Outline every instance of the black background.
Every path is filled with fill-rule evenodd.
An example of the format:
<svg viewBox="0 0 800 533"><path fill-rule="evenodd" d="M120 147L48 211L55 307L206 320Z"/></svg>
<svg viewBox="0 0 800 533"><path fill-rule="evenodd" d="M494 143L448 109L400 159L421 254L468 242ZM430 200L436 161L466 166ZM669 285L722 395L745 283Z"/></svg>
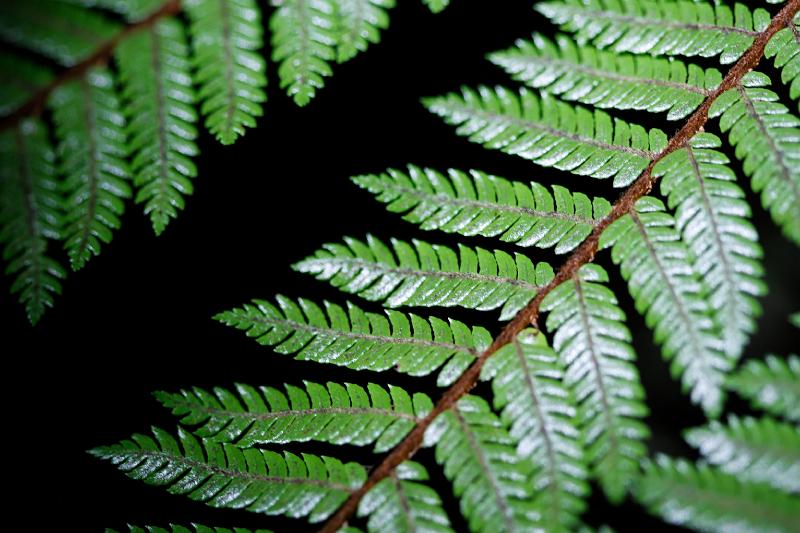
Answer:
<svg viewBox="0 0 800 533"><path fill-rule="evenodd" d="M35 329L27 324L21 307L8 294L9 280L4 278L1 305L6 386L4 432L13 479L3 484L21 501L41 509L22 518L32 531L54 529L97 531L106 526L200 522L205 524L306 530L306 523L208 507L134 481L84 452L93 446L113 443L155 425L173 430L176 421L151 398L151 391L243 383L273 385L304 380L394 383L439 397L433 379L414 379L394 374L366 374L300 362L276 354L211 319L211 315L255 298L268 298L277 293L342 302L347 299L320 282L291 271L290 264L313 252L320 245L346 235L415 238L453 244L451 236L422 232L384 209L348 180L349 176L412 164L439 168L479 169L515 180L533 180L617 198L611 184L536 167L528 162L468 143L421 106L419 98L482 83L516 85L483 57L536 30L552 35L554 29L530 8L530 2L457 0L445 13L434 16L416 1L404 0L391 12L392 22L382 41L349 63L335 67L335 74L309 106L299 109L278 89L275 65L269 64L270 88L264 118L233 147L222 147L206 135L201 138L200 176L184 213L157 239L139 206L129 206L121 229L99 257L66 281L63 295ZM629 318L651 411L652 450L694 457L680 439L680 430L703 422L702 414L688 402L664 364L608 256L602 252L597 260L607 268ZM796 253L758 207L755 216L765 250L769 296L762 300L766 309L747 354L788 353L797 337L786 321L797 296ZM667 528L629 501L620 508L610 506L595 488L586 520L590 525L608 524L620 531ZM448 309L430 312L499 330L495 312L483 315ZM455 526L464 528L445 480L435 466L429 470L449 506ZM670 134L677 128L641 114L617 114L650 125L660 125ZM375 460L366 450L344 449L344 457L371 465ZM530 257L558 265L562 259L531 248ZM461 238L461 242L514 250L490 240ZM301 445L296 450L331 453L326 446ZM417 458L432 466L430 451L423 450ZM741 412L744 404L731 399L728 405Z"/></svg>

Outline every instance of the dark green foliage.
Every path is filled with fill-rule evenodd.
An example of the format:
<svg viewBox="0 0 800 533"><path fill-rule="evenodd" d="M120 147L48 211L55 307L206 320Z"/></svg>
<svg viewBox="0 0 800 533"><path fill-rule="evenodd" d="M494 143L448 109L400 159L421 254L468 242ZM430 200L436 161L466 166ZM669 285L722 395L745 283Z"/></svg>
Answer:
<svg viewBox="0 0 800 533"><path fill-rule="evenodd" d="M106 69L90 70L84 77L60 87L53 95L51 102L58 141L58 153L66 198L65 209L64 241L73 269L80 269L91 257L99 254L101 245L111 242L112 232L121 226L120 217L124 211L124 200L132 195L129 170L125 158L127 154L126 124L115 89L112 74Z"/></svg>
<svg viewBox="0 0 800 533"><path fill-rule="evenodd" d="M36 120L37 138L58 140L55 158L47 158L57 171L35 179L55 193L48 201L63 205L63 226L59 231L37 229L34 224L8 223L30 209L11 185L4 191L2 221L8 274L24 271L12 289L20 293L31 321L36 322L60 290L59 279L65 276L55 262L45 258L45 241L31 234L44 231L47 239L63 240L73 269L80 269L110 241L130 198L143 205L157 236L184 207L198 172L193 159L199 154L197 123L202 116L206 129L223 144L232 144L261 118L266 97L265 26L269 27L282 87L301 105L307 104L331 72L330 61L345 62L380 40L381 31L388 27L393 0L277 0L269 13L255 0L6 0L0 7L0 120L0 136L10 136L45 110L42 120ZM3 154L8 165L37 156L15 150L31 150L24 143L6 142ZM447 2L436 2L432 9L441 10Z"/></svg>
<svg viewBox="0 0 800 533"><path fill-rule="evenodd" d="M56 180L55 157L44 127L39 121L25 120L13 130L0 133L0 241L3 245L3 258L7 263L5 274L15 277L10 291L16 294L25 307L29 320L34 324L40 319L44 311L53 304L53 295L61 292L61 280L67 273L48 253L49 242L60 237L62 222L61 201Z"/></svg>

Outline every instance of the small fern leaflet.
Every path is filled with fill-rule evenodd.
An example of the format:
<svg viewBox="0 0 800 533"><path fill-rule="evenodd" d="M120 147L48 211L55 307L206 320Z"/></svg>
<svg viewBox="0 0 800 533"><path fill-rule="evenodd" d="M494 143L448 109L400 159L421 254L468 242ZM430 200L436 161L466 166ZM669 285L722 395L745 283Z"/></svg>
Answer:
<svg viewBox="0 0 800 533"><path fill-rule="evenodd" d="M650 433L641 420L649 413L644 403L644 392L634 363L635 354L630 344L632 335L624 324L625 314L618 306L613 292L601 283L609 281L606 272L598 265L586 265L570 280L558 286L542 301L542 310L548 313L547 328L554 332L553 345L565 367L564 383L571 388L578 404L576 419L583 432L588 458L604 492L611 501L620 502L638 474L639 464L646 453L644 442Z"/></svg>
<svg viewBox="0 0 800 533"><path fill-rule="evenodd" d="M737 417L732 414L725 425L717 421L711 421L707 426L690 430L686 436L686 441L698 449L710 464L719 466L722 471L736 476L739 480L763 483L788 492L800 492L800 433L794 426L768 418Z"/></svg>
<svg viewBox="0 0 800 533"><path fill-rule="evenodd" d="M514 452L513 441L501 422L482 398L468 395L460 399L458 404L437 418L425 434L426 441L435 444L436 462L443 466L445 476L452 482L455 495L459 498L462 511L469 522L470 530L478 532L506 532L529 529L535 524L537 514L532 502L533 493L524 476L525 469L520 467L520 461Z"/></svg>
<svg viewBox="0 0 800 533"><path fill-rule="evenodd" d="M201 111L206 117L205 126L222 144L231 144L245 133L246 128L255 126L256 118L263 114L261 103L265 102L266 66L263 57L257 52L263 45L263 32L260 21L260 12L254 0L185 0L187 12L191 20L191 30L196 68L195 79L199 86L198 95L202 102Z"/></svg>
<svg viewBox="0 0 800 533"><path fill-rule="evenodd" d="M712 134L702 133L695 136L686 147L675 151L660 161L653 169L653 175L661 178L661 191L669 200L669 206L675 210L675 224L694 256L694 267L710 292L709 302L719 326L725 353L735 360L739 357L749 337L756 328L755 319L762 310L756 298L766 293L761 262L762 252L756 231L750 221L750 209L732 171L727 165L728 158L714 149L721 145L720 140Z"/></svg>
<svg viewBox="0 0 800 533"><path fill-rule="evenodd" d="M666 147L666 136L659 129L648 130L611 117L602 111L592 112L582 107L571 106L544 93L540 96L525 89L516 93L501 87L494 89L481 87L476 91L464 88L461 95L451 94L445 97L425 99L425 103L430 110L458 127L457 132L474 142L534 161L538 164L596 178L614 178L614 187L628 186L648 165L656 153Z"/></svg>
<svg viewBox="0 0 800 533"><path fill-rule="evenodd" d="M64 187L67 195L64 241L73 269L81 269L91 257L99 254L102 243L110 243L113 231L120 227L120 217L124 211L124 200L133 194L128 181L129 171L125 159L127 152L124 117L120 109L120 102L114 91L114 81L108 69L96 69L90 71L82 78L61 87L54 93L51 102L59 145L58 152L62 171L65 176Z"/></svg>
<svg viewBox="0 0 800 533"><path fill-rule="evenodd" d="M681 375L684 388L690 388L692 401L702 406L708 415L719 415L724 397L723 383L725 374L733 366L722 350L722 342L714 335L714 325L709 316L709 305L702 297L702 286L692 269L688 251L675 229L675 222L658 199L645 197L638 201L630 213L616 221L602 234L600 244L602 248L612 247L612 258L621 268L639 312L643 314L649 327L653 328L655 340L663 345L662 350L666 358L672 360L671 368L673 375Z"/></svg>
<svg viewBox="0 0 800 533"><path fill-rule="evenodd" d="M282 454L253 448L241 449L229 444L224 445L208 441L199 441L186 431L179 430L178 441L165 431L154 428L154 438L144 435L137 435L119 444L90 450L93 455L111 461L130 477L152 484L164 486L173 494L182 494L213 507L244 508L253 512L294 517L308 516L311 521L322 521L338 507L351 491L362 483L365 477L364 468L354 463L343 463L335 458L305 454L300 457L287 451Z"/></svg>
<svg viewBox="0 0 800 533"><path fill-rule="evenodd" d="M719 125L723 132L727 132L730 143L736 147L736 156L742 161L744 172L750 176L753 190L760 193L762 204L769 209L773 219L794 242L800 243L800 118L790 114L774 92L764 87L769 84L769 78L759 72L751 72L744 76L741 84L720 96L709 109L709 117L720 117Z"/></svg>
<svg viewBox="0 0 800 533"><path fill-rule="evenodd" d="M509 319L534 297L539 288L549 283L553 276L552 268L545 263L534 264L526 257L520 254L513 256L501 251L490 252L481 248L459 247L459 254L444 246L415 241L411 244L398 240L392 240L392 249L374 237L368 235L366 243L350 238L345 239L345 245L329 244L313 256L296 264L295 269L301 272L313 274L319 279L327 281L344 292L353 293L372 301L384 301L389 308L403 305L420 306L458 306L480 310L491 310L502 306L501 320Z"/></svg>
<svg viewBox="0 0 800 533"><path fill-rule="evenodd" d="M336 58L336 25L334 17L334 4L329 0L272 0L277 9L270 20L270 28L272 32L272 59L279 64L280 87L285 89L298 105L303 106L309 103L316 93L324 84L323 78L330 76L332 72L329 62Z"/></svg>
<svg viewBox="0 0 800 533"><path fill-rule="evenodd" d="M413 533L419 531L434 533L449 533L453 531L438 494L428 486L421 483L428 479L428 474L424 466L416 462L406 461L398 466L392 476L383 480L370 490L361 502L358 511L358 516L368 516L367 531L371 533L395 532L400 533Z"/></svg>
<svg viewBox="0 0 800 533"><path fill-rule="evenodd" d="M534 34L531 41L519 40L514 48L492 54L489 59L532 88L546 89L566 100L590 104L599 108L630 109L654 112L668 111L667 119L676 120L687 116L699 106L710 92L720 84L722 76L718 70L712 68L704 70L695 65L653 57L615 53L577 44L568 36L558 35L554 43L540 34Z"/></svg>
<svg viewBox="0 0 800 533"><path fill-rule="evenodd" d="M490 342L492 338L485 329L478 327L471 328L455 320L445 321L435 318L424 319L416 315L387 310L385 316L366 312L349 303L346 311L336 304L325 303L325 312L313 302L301 299L296 302L278 295L277 300L278 307L267 301L257 300L252 305L219 314L216 318L225 324L245 331L263 345L273 346L276 352L286 354L297 353L296 359L330 363L354 369L386 370L391 368L412 375L426 375L443 366L439 375L439 385L450 385Z"/></svg>
<svg viewBox="0 0 800 533"><path fill-rule="evenodd" d="M751 46L756 36L768 26L770 19L768 11L760 8L753 11L738 2L733 9L719 2L714 5L705 1L683 2L669 0L633 1L620 2L613 0L562 0L560 1L537 3L536 9L566 30L576 33L575 38L579 41L590 41L600 48L609 48L616 52L629 52L638 54L695 56L710 57L719 55L723 64L733 63Z"/></svg>
<svg viewBox="0 0 800 533"><path fill-rule="evenodd" d="M4 273L15 276L10 292L19 295L20 302L24 304L28 318L32 324L38 323L46 308L53 306L53 295L61 292L61 280L67 273L48 253L49 241L59 238L62 224L61 199L58 193L54 155L45 127L40 121L27 120L20 123L16 129L0 133L0 241L3 245L3 259L9 263Z"/></svg>
<svg viewBox="0 0 800 533"><path fill-rule="evenodd" d="M168 18L152 26L149 31L136 34L127 40L118 48L117 55L127 106L131 148L134 152L131 167L137 189L136 202L145 202L145 213L149 214L156 234L162 233L171 218L175 218L179 209L184 207L183 194L191 194L193 189L190 179L196 176L197 170L191 158L199 153L195 143L197 115L193 107L195 96L193 91L188 48L182 25Z"/></svg>
<svg viewBox="0 0 800 533"><path fill-rule="evenodd" d="M502 241L515 243L520 246L555 247L555 253L565 253L573 249L589 235L595 223L609 213L611 205L599 196L592 199L581 193L572 193L563 187L554 184L551 191L534 181L528 186L476 171L466 173L451 169L446 177L435 170L409 166L407 174L390 168L385 174L360 176L353 179L355 183L376 195L378 200L387 204L387 209L394 212L406 213L403 219L420 225L425 230L435 229L467 236L499 237Z"/></svg>
<svg viewBox="0 0 800 533"><path fill-rule="evenodd" d="M769 355L763 360L750 360L734 374L730 376L727 383L729 389L746 398L755 406L777 416L782 416L794 422L800 422L800 357L792 353L785 360L773 355Z"/></svg>
<svg viewBox="0 0 800 533"><path fill-rule="evenodd" d="M304 389L286 384L286 394L270 387L262 387L258 390L246 385L237 385L235 393L216 387L213 394L197 388L179 393L158 393L157 398L176 415L181 417L181 424L199 427L193 431L198 436L218 442L233 442L237 447L248 448L259 444L297 442L313 440L338 444L368 445L374 443L376 452L385 451L395 446L407 433L433 406L427 395L416 393L412 397L401 388L389 386L389 392L377 385L369 384L366 390L358 385L329 383L325 386L307 381Z"/></svg>
<svg viewBox="0 0 800 533"><path fill-rule="evenodd" d="M589 491L580 433L570 422L576 415L576 407L573 396L563 385L564 372L556 354L547 346L545 336L533 330L525 330L493 356L484 367L482 378L492 380L495 407L502 410L503 421L510 427L510 434L516 443L517 455L528 461L533 468L529 484L536 494L534 509L540 518L537 526L547 531L568 531L578 523L578 517L585 507L584 500Z"/></svg>
<svg viewBox="0 0 800 533"><path fill-rule="evenodd" d="M652 511L668 522L704 531L720 531L740 533L755 531L791 531L795 528L797 516L800 511L800 500L775 490L766 485L740 482L737 477L714 470L705 465L695 466L684 460L674 460L659 455L655 462L646 464L643 477L637 488L637 497Z"/></svg>

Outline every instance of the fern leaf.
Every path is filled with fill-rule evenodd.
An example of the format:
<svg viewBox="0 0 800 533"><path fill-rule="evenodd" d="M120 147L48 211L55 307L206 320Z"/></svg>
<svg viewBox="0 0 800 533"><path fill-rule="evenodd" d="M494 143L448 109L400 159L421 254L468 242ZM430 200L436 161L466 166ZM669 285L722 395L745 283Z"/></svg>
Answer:
<svg viewBox="0 0 800 533"><path fill-rule="evenodd" d="M615 294L603 284L608 282L608 275L600 266L587 264L571 279L558 286L543 300L541 309L548 312L547 328L554 333L553 346L566 367L564 382L572 390L579 405L576 420L583 431L587 454L593 470L608 498L613 502L621 501L634 480L638 477L640 461L647 455L644 441L650 434L642 419L649 413L644 403L644 392L634 363L635 353L631 345L631 333L624 324L625 313L619 308Z"/></svg>
<svg viewBox="0 0 800 533"><path fill-rule="evenodd" d="M793 313L789 318L790 323L795 326L795 327L800 328L800 313Z"/></svg>
<svg viewBox="0 0 800 533"><path fill-rule="evenodd" d="M429 8L431 12L436 13L440 13L449 6L450 0L422 0L423 4L424 4Z"/></svg>
<svg viewBox="0 0 800 533"><path fill-rule="evenodd" d="M336 58L337 35L333 1L329 0L283 0L279 2L272 0L277 9L270 19L270 29L272 33L272 58L279 66L280 84L299 106L306 106L324 84L323 78L333 74L329 62Z"/></svg>
<svg viewBox="0 0 800 533"><path fill-rule="evenodd" d="M612 247L612 260L620 265L622 274L627 281L638 311L643 314L649 327L653 329L656 342L661 343L664 357L672 361L671 368L673 375L681 375L684 388L691 389L691 399L712 416L718 415L724 399L723 383L725 375L731 368L731 360L725 356L721 342L714 333L714 324L710 317L710 306L704 299L703 288L694 271L688 250L675 229L675 222L658 199L643 196L629 214L619 219L606 229L599 240L601 248Z"/></svg>
<svg viewBox="0 0 800 533"><path fill-rule="evenodd" d="M654 513L659 515L667 522L703 531L722 531L736 533L795 531L800 510L800 500L776 491L765 485L739 482L736 477L718 471L703 465L695 466L685 460L674 460L660 455L654 463L646 463L643 477L637 487L637 498Z"/></svg>
<svg viewBox="0 0 800 533"><path fill-rule="evenodd" d="M767 355L764 360L750 360L739 370L728 379L728 388L747 399L756 407L778 416L782 416L795 422L800 422L800 357L792 354L785 360L774 355Z"/></svg>
<svg viewBox="0 0 800 533"><path fill-rule="evenodd" d="M480 310L491 310L502 306L501 320L509 319L532 299L538 290L553 278L552 268L545 263L534 264L525 256L518 254L513 256L501 251L490 252L481 248L471 248L460 245L458 254L450 248L415 240L412 245L393 238L391 249L374 237L368 235L366 243L347 237L344 245L327 244L313 256L296 264L294 268L301 272L312 274L345 292L356 294L370 301L384 301L388 307L408 306L458 306Z"/></svg>
<svg viewBox="0 0 800 533"><path fill-rule="evenodd" d="M537 526L546 531L569 531L578 523L578 517L585 507L584 499L588 493L587 475L580 433L572 423L576 413L574 398L562 384L564 373L556 355L547 345L545 337L534 330L525 330L491 357L483 368L482 379L492 379L495 407L502 410L503 421L510 427L510 435L517 443L517 455L530 463L534 470L528 477L536 495L535 509L540 517Z"/></svg>
<svg viewBox="0 0 800 533"><path fill-rule="evenodd" d="M380 175L367 175L353 178L354 182L376 195L378 200L388 205L388 211L406 213L404 219L420 225L425 230L435 229L467 236L499 237L502 241L515 243L520 246L555 247L555 253L565 253L573 249L589 235L598 221L610 212L611 206L606 200L598 197L592 199L581 193L572 193L557 184L552 187L552 194L546 187L534 182L526 185L476 171L468 173L450 169L446 177L435 170L410 166L407 173L391 169Z"/></svg>
<svg viewBox="0 0 800 533"><path fill-rule="evenodd" d="M538 517L537 511L532 502L534 492L528 481L529 466L527 462L520 459L515 452L513 440L484 400L476 396L466 395L453 407L438 417L426 432L425 443L436 445L435 454L437 463L443 466L445 476L451 481L455 495L460 501L460 508L469 525L471 532L503 532L532 530Z"/></svg>
<svg viewBox="0 0 800 533"><path fill-rule="evenodd" d="M750 177L753 190L760 193L762 204L769 209L773 219L783 230L787 237L800 245L800 119L790 114L774 92L763 87L769 84L769 78L759 72L751 72L744 76L742 85L727 91L716 100L709 109L709 117L720 117L720 127L723 132L729 131L729 142L736 147L736 157L742 160L744 172Z"/></svg>
<svg viewBox="0 0 800 533"><path fill-rule="evenodd" d="M774 65L781 70L781 81L789 87L790 98L800 100L800 14L797 14L789 26L777 32L766 45L764 52L765 56L773 59ZM800 112L800 101L797 110Z"/></svg>
<svg viewBox="0 0 800 533"><path fill-rule="evenodd" d="M101 243L110 243L113 231L121 226L120 217L124 210L124 199L131 196L126 159L127 153L124 117L120 109L120 102L115 92L113 79L108 69L94 69L78 80L61 86L54 92L50 101L55 123L61 169L65 176L64 187L68 195L64 234L65 246L74 270L81 269L91 257L100 253Z"/></svg>
<svg viewBox="0 0 800 533"><path fill-rule="evenodd" d="M219 314L214 318L228 325L245 331L263 345L272 345L278 353L289 354L297 353L296 359L328 363L359 370L364 369L381 371L393 368L400 372L417 376L429 374L444 364L438 379L440 385L448 385L455 381L465 369L491 342L491 336L483 327L470 328L455 320L445 321L435 318L424 319L416 315L387 310L385 316L366 312L349 303L346 311L337 305L326 302L324 311L311 301L300 299L296 302L278 295L277 307L268 301L256 300L253 304Z"/></svg>
<svg viewBox="0 0 800 533"><path fill-rule="evenodd" d="M192 524L191 526L171 525L167 528L163 528L154 526L147 526L143 527L128 525L128 533L272 533L268 530L261 529L257 530L253 530L241 528L234 528L212 527L196 524ZM116 530L106 529L106 533L118 533Z"/></svg>
<svg viewBox="0 0 800 533"><path fill-rule="evenodd" d="M129 21L134 22L142 20L159 9L165 4L165 0L59 0L61 1L92 8L97 7L111 11L124 16Z"/></svg>
<svg viewBox="0 0 800 533"><path fill-rule="evenodd" d="M725 4L700 1L651 0L647 1L636 0L620 2L613 0L563 0L536 4L534 8L567 31L576 33L574 38L580 42L592 41L598 48L609 48L616 52L629 52L637 54L694 56L711 57L719 55L722 64L734 63L751 45L756 35L768 26L771 18L766 10L759 8L752 11L742 4L736 3L733 10Z"/></svg>
<svg viewBox="0 0 800 533"><path fill-rule="evenodd" d="M245 385L237 385L235 393L216 387L212 394L198 388L178 393L157 392L156 397L176 415L181 417L182 425L200 426L193 431L196 435L218 442L231 442L240 447L251 447L258 444L315 441L363 446L375 443L376 452L383 452L395 446L432 407L432 402L425 394L417 393L412 397L401 388L390 386L388 391L377 385L369 384L366 390L358 385L330 383L326 386L305 381L305 389L286 384L286 394L270 387L255 388Z"/></svg>
<svg viewBox="0 0 800 533"><path fill-rule="evenodd" d="M489 58L519 80L534 88L546 89L566 100L579 102L601 108L628 109L656 112L668 111L668 120L676 120L687 116L701 104L707 95L721 83L723 77L718 70L712 68L704 70L695 65L653 57L614 53L576 44L572 38L562 35L557 36L555 43L540 34L534 34L531 41L518 40L514 48L492 54Z"/></svg>
<svg viewBox="0 0 800 533"><path fill-rule="evenodd" d="M39 65L10 53L0 52L0 116L6 116L17 110L31 98L31 94L37 92L47 86L53 79L53 75L50 70Z"/></svg>
<svg viewBox="0 0 800 533"><path fill-rule="evenodd" d="M153 428L155 439L144 435L137 435L119 444L94 449L89 452L97 457L111 461L129 476L149 484L163 486L171 493L184 495L213 507L244 508L250 511L272 515L279 514L295 518L307 516L313 522L323 520L335 511L347 497L366 480L364 468L354 463L343 463L335 458L305 454L300 457L288 452L282 454L260 449L242 449L228 444L223 445L209 441L199 441L187 432L179 429L178 441L165 431Z"/></svg>
<svg viewBox="0 0 800 533"><path fill-rule="evenodd" d="M485 146L528 159L542 165L596 178L614 178L614 186L620 187L630 184L648 165L654 155L666 147L667 138L660 130L652 129L648 132L643 128L611 117L602 111L591 111L559 101L545 93L539 96L523 88L518 94L501 87L494 89L481 87L476 91L464 87L461 95L453 93L443 97L426 99L425 103L429 110L444 118L448 123L458 126L457 133Z"/></svg>
<svg viewBox="0 0 800 533"><path fill-rule="evenodd" d="M261 12L254 0L185 0L185 8L191 20L191 33L196 67L195 80L199 87L198 96L202 103L201 110L204 116L207 129L223 144L231 144L245 133L245 129L256 125L256 118L263 114L261 103L266 102L266 64L259 51L263 45L263 31L260 20Z"/></svg>
<svg viewBox="0 0 800 533"><path fill-rule="evenodd" d="M16 1L4 1L0 7L0 37L16 45L36 52L56 61L65 67L71 67L89 56L118 33L120 29L119 25L96 12L55 0L18 0Z"/></svg>
<svg viewBox="0 0 800 533"><path fill-rule="evenodd" d="M764 483L788 492L800 492L800 434L796 427L767 418L737 417L732 415L728 419L726 426L717 421L712 421L707 426L693 429L687 432L686 439L691 445L699 449L700 453L712 464L718 466L722 471L735 476L740 480Z"/></svg>
<svg viewBox="0 0 800 533"><path fill-rule="evenodd" d="M422 464L411 461L405 461L398 466L392 475L377 483L364 497L359 504L358 515L362 517L368 517L367 530L371 533L412 533L416 532L445 533L452 532L450 523L439 496L436 492L421 482L428 481L428 473Z"/></svg>
<svg viewBox="0 0 800 533"><path fill-rule="evenodd" d="M388 27L389 21L387 10L395 6L395 0L337 0L334 5L334 13L337 31L337 61L341 63L351 59L359 53L365 51L370 43L378 43L380 39L380 32Z"/></svg>
<svg viewBox="0 0 800 533"><path fill-rule="evenodd" d="M47 255L48 240L60 238L61 214L61 199L58 193L53 151L50 145L46 128L41 122L29 119L21 122L13 129L4 131L0 136L0 241L3 245L3 258L7 263L5 274L15 276L10 292L18 293L20 302L24 304L29 319L32 324L37 323L47 308L53 306L53 295L61 292L60 279L65 278L66 272L58 263Z"/></svg>
<svg viewBox="0 0 800 533"><path fill-rule="evenodd" d="M137 190L136 201L145 203L145 213L149 214L156 234L160 234L169 222L184 205L183 194L192 194L193 188L190 179L196 176L197 170L191 158L199 153L195 143L197 115L194 106L195 96L193 91L188 47L182 24L175 19L161 20L145 32L139 32L122 43L118 49L117 55L127 106L131 149L133 153L131 168Z"/></svg>
<svg viewBox="0 0 800 533"><path fill-rule="evenodd" d="M653 175L661 178L661 193L669 197L669 205L675 212L676 226L693 254L695 267L709 290L708 300L719 327L726 354L736 360L756 327L755 318L760 314L761 308L755 297L765 294L766 287L762 280L763 270L760 260L763 253L758 241L758 235L750 220L750 208L732 170L727 165L728 157L713 149L721 146L720 140L712 134L701 133L694 137L686 147L675 151L660 161L653 169Z"/></svg>

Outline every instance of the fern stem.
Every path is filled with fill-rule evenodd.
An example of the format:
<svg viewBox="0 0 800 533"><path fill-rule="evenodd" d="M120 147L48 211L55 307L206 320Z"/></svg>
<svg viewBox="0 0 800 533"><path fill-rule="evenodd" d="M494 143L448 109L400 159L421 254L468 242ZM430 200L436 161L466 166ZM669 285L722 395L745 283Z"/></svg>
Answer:
<svg viewBox="0 0 800 533"><path fill-rule="evenodd" d="M513 341L517 334L530 325L536 327L541 303L545 296L560 284L574 277L582 265L592 262L597 251L600 236L611 223L632 211L635 202L650 192L656 180L651 173L654 165L669 154L684 147L693 136L703 128L708 119L708 111L713 102L726 91L738 86L743 76L757 66L763 56L766 44L775 33L788 26L792 26L792 19L800 10L800 0L789 0L763 32L756 34L752 45L729 70L720 85L709 94L676 134L671 137L666 148L661 152L653 155L650 164L616 202L608 215L595 223L592 233L564 262L551 282L539 290L533 300L514 317L497 336L492 343L442 396L434 408L384 459L371 473L366 482L357 490L351 493L350 497L322 527L319 533L335 533L344 525L357 509L360 500L377 483L390 475L399 464L413 456L421 446L425 432L432 422L445 411L452 408L458 400L470 391L478 382L483 365L497 350Z"/></svg>
<svg viewBox="0 0 800 533"><path fill-rule="evenodd" d="M36 92L21 106L14 112L0 119L0 131L15 127L24 118L38 116L43 110L48 99L53 91L72 80L80 78L86 74L90 68L108 62L118 45L132 34L153 27L159 20L178 14L182 8L181 0L166 0L162 6L144 19L127 25L119 33L99 47L87 58L62 72L47 85Z"/></svg>

